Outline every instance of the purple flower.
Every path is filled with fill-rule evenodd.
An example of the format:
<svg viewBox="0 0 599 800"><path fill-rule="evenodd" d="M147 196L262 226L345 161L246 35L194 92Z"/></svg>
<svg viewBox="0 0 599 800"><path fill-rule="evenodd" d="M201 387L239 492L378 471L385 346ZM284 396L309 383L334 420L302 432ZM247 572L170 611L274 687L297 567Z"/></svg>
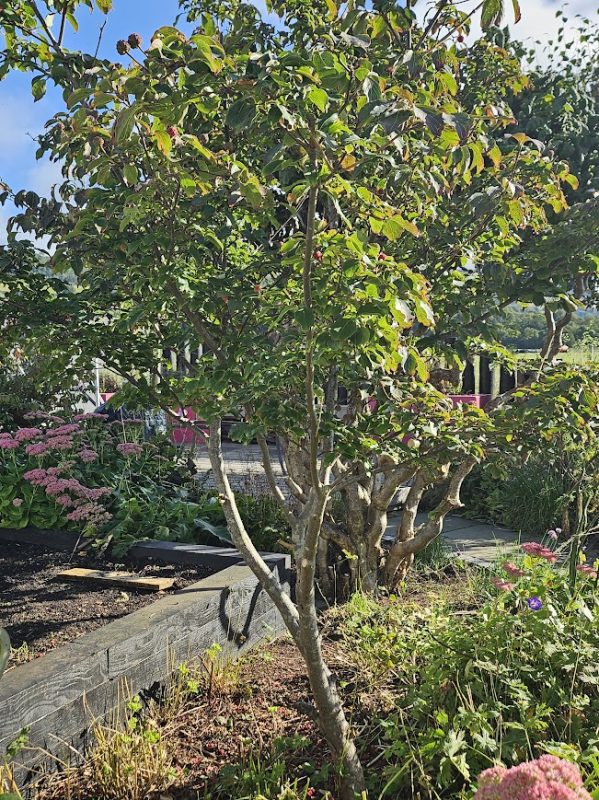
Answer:
<svg viewBox="0 0 599 800"><path fill-rule="evenodd" d="M539 611L543 608L543 604L541 600L538 596L533 596L527 599L527 604L530 610L535 611Z"/></svg>
<svg viewBox="0 0 599 800"><path fill-rule="evenodd" d="M13 439L4 438L0 440L0 449L7 450L13 450L19 448L19 442Z"/></svg>

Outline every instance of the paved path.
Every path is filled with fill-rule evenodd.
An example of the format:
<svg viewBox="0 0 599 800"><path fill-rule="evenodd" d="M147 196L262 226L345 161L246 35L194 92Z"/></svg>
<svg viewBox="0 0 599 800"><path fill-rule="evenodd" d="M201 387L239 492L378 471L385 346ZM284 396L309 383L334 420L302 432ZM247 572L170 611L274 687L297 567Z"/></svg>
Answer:
<svg viewBox="0 0 599 800"><path fill-rule="evenodd" d="M523 536L513 530L497 526L493 524L468 519L455 515L446 517L442 535L443 541L452 552L458 553L474 563L481 563L488 564L499 558L513 555L520 541L531 541L535 538ZM389 524L384 538L388 540L393 539L400 514L392 514L389 518ZM417 522L425 520L425 515L418 515Z"/></svg>

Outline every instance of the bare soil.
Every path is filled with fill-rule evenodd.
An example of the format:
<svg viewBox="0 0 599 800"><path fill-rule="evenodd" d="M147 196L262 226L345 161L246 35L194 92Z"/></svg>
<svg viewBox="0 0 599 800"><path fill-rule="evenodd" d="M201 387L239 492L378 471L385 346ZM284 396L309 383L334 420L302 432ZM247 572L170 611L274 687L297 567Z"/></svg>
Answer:
<svg viewBox="0 0 599 800"><path fill-rule="evenodd" d="M66 568L79 567L107 570L125 569L141 576L176 577L172 591L182 588L212 573L211 568L162 566L154 564L143 566L106 560L89 553L74 554L52 551L36 545L5 543L0 544L0 626L7 629L14 651L11 667L41 655L153 602L165 593L151 592L95 585L92 581L63 581L55 579L57 574Z"/></svg>

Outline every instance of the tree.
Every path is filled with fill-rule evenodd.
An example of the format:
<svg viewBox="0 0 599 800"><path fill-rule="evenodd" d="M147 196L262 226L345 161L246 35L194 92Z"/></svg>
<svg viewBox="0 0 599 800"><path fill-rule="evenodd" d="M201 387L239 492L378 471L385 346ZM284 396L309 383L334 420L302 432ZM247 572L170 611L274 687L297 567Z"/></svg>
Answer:
<svg viewBox="0 0 599 800"><path fill-rule="evenodd" d="M38 151L62 162L64 180L50 200L23 191L10 195L19 209L0 259L7 288L2 304L6 319L37 328L49 351L60 353L71 372L86 369L92 354L126 379L135 392L171 411L191 405L210 422L209 453L232 539L278 608L306 664L320 725L340 770L343 797L355 797L366 788L363 771L335 682L323 658L316 607L316 588L326 592L335 567L346 565L355 588L395 587L418 551L439 535L446 514L460 506L460 486L494 435L507 442L520 431L530 435L530 414L507 427L475 407L455 406L440 389L440 375L460 370L470 352L499 348L491 317L516 299L570 307L569 275L519 264L513 256L525 230L543 230L547 208L565 208L562 182L575 182L564 163L554 163L525 133L503 136L513 117L505 96L527 84L517 59L485 37L466 48L462 40L471 16L443 1L418 24L413 10L386 2L338 6L334 1L273 3L282 20L280 31L264 24L254 8L234 2L183 5L196 29L188 36L170 25L159 29L146 46L134 32L116 44L124 63L65 49L61 34L78 4L57 5L57 34L32 0L20 0L0 12L7 43L2 67L31 70L34 96L51 80L63 89L65 108L49 120ZM265 473L291 527L297 573L296 602L283 593L244 529L223 461L219 431L222 415L244 410L237 436L260 442ZM29 282L32 244L17 243L18 229L49 236L49 263L55 276L72 269L79 283L75 292L54 279L51 292L34 291ZM565 410L561 399L571 386L578 397L590 382L573 372L552 386L543 424L555 417L573 425L589 416L594 394ZM410 486L395 538L386 552L382 545L390 504L402 483ZM161 362L162 351L203 345L204 355L177 375ZM280 438L286 459L288 497L275 480L266 439L270 431ZM415 519L424 493L432 485L442 486L440 502L422 523ZM501 4L488 0L482 5L485 26L498 19ZM339 413L338 388L347 391L347 409Z"/></svg>
<svg viewBox="0 0 599 800"><path fill-rule="evenodd" d="M587 18L579 18L575 31L567 33L567 19L563 10L559 9L555 15L563 20L555 39L545 43L544 52L547 62L539 65L537 53L515 41L512 46L519 55L525 57L530 65L530 84L512 103L517 122L515 128L541 141L559 158L568 162L572 173L578 177L579 185L566 189L570 202L585 202L599 192L599 25Z"/></svg>

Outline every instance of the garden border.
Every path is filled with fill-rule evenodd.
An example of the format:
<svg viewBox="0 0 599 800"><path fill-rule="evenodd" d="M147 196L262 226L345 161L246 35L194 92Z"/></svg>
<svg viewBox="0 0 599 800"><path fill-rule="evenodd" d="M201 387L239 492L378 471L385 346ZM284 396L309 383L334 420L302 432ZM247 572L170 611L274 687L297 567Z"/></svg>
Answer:
<svg viewBox="0 0 599 800"><path fill-rule="evenodd" d="M211 575L28 663L11 669L0 681L0 754L27 727L29 744L16 759L17 782L22 787L32 783L39 769L55 766L56 760L73 761L76 752L82 752L89 742L93 720L109 717L128 695L156 691L167 682L179 664L199 656L215 642L219 643L228 657L235 658L244 651L284 632L285 626L278 611L238 553L228 549L160 542L136 544L133 554L136 559L176 563L210 565L217 570ZM69 532L0 529L0 542L40 543L40 535L44 535L44 545L59 550L70 550L79 537ZM270 553L265 555L272 569L276 570L282 583L289 589L290 556Z"/></svg>

